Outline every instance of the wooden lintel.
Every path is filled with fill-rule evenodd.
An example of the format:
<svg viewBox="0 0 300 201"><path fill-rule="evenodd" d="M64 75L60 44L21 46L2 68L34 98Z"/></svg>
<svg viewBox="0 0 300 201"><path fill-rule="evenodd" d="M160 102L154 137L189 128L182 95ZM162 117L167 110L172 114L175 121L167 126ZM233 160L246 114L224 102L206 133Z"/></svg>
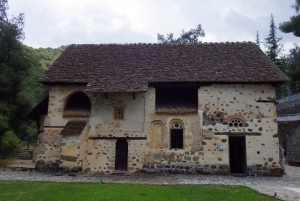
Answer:
<svg viewBox="0 0 300 201"><path fill-rule="evenodd" d="M44 126L44 128L64 128L66 126Z"/></svg>
<svg viewBox="0 0 300 201"><path fill-rule="evenodd" d="M232 132L217 132L213 134L218 135L222 135L237 136L246 136L244 135L253 136L259 136L263 135L261 133L249 132L238 133Z"/></svg>
<svg viewBox="0 0 300 201"><path fill-rule="evenodd" d="M269 103L274 103L276 105L279 103L275 100L258 100L255 102Z"/></svg>
<svg viewBox="0 0 300 201"><path fill-rule="evenodd" d="M89 139L94 140L100 139L115 140L121 139L136 140L147 140L147 137L89 137Z"/></svg>

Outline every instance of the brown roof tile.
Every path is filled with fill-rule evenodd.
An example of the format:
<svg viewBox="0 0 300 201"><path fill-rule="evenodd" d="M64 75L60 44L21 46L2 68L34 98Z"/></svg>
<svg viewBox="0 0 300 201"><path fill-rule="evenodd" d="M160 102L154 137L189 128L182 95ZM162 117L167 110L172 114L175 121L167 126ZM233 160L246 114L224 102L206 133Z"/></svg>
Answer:
<svg viewBox="0 0 300 201"><path fill-rule="evenodd" d="M33 108L27 113L24 117L36 120L38 120L41 115L46 115L48 112L48 106L49 96L46 97L42 100Z"/></svg>
<svg viewBox="0 0 300 201"><path fill-rule="evenodd" d="M194 105L188 102L184 102L168 101L170 102L161 103L157 105L156 106L156 113L174 114L180 114L193 113L197 113L197 105Z"/></svg>
<svg viewBox="0 0 300 201"><path fill-rule="evenodd" d="M99 92L124 92L147 91L149 83L166 82L186 82L217 83L221 82L226 83L278 83L288 81L288 77L252 42L236 43L231 43L209 43L187 44L132 44L120 45L116 44L88 45L70 45L60 57L55 62L39 81L45 84L58 83L78 83L87 84L86 91Z"/></svg>
<svg viewBox="0 0 300 201"><path fill-rule="evenodd" d="M60 134L64 135L65 134L70 134L68 135L75 134L81 134L81 133L86 125L87 121L68 121L68 122L63 129Z"/></svg>
<svg viewBox="0 0 300 201"><path fill-rule="evenodd" d="M63 117L88 117L90 114L90 109L86 108L77 108L73 109L65 109L63 112Z"/></svg>

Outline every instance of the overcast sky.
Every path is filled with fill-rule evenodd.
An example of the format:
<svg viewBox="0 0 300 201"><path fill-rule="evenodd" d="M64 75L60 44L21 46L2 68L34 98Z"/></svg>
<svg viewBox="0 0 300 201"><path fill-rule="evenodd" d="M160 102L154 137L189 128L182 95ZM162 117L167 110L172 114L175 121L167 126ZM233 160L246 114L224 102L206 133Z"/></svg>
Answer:
<svg viewBox="0 0 300 201"><path fill-rule="evenodd" d="M269 30L270 15L273 13L277 28L281 22L289 20L290 16L295 15L295 10L290 7L296 0L255 0L251 1L247 0L25 0L9 0L9 14L25 13L25 44L36 48L41 47L58 47L62 45L74 44L125 43L157 43L157 33L163 34L172 33L177 37L180 35L182 29L186 31L196 28L197 24L201 24L206 34L201 40L205 42L248 41L255 41L257 29L259 32L261 43L268 36ZM278 36L283 36L283 43L286 50L290 49L294 43L299 44L299 39L291 34L287 34L281 33L278 29Z"/></svg>

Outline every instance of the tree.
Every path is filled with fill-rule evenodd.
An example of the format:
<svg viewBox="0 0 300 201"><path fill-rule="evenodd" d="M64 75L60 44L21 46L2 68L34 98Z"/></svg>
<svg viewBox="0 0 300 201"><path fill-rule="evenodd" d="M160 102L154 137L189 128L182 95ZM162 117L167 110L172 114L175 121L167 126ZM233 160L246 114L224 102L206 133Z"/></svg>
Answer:
<svg viewBox="0 0 300 201"><path fill-rule="evenodd" d="M260 46L259 34L257 30L256 40L256 44L259 48Z"/></svg>
<svg viewBox="0 0 300 201"><path fill-rule="evenodd" d="M24 39L25 35L23 31L24 25L24 14L22 13L17 16L8 17L8 10L9 8L7 0L0 0L0 104L0 145L3 135L8 132L13 132L20 137L23 133L21 133L20 129L22 125L22 118L29 106L29 100L21 94L22 86L24 80L28 75L28 70L33 66L38 66L37 61L32 54L21 42Z"/></svg>
<svg viewBox="0 0 300 201"><path fill-rule="evenodd" d="M269 35L266 39L265 37L265 44L266 52L267 56L278 65L281 65L281 60L278 58L283 48L283 45L278 43L282 40L282 37L277 37L277 29L279 29L275 26L274 17L271 13L270 22L270 30Z"/></svg>
<svg viewBox="0 0 300 201"><path fill-rule="evenodd" d="M182 33L179 38L175 39L173 36L173 33L167 34L167 35L166 39L163 34L159 34L158 32L157 39L159 43L197 43L199 37L204 37L205 35L204 30L202 30L202 28L201 24L199 24L196 29L191 29L190 31L186 32L183 30L182 29Z"/></svg>
<svg viewBox="0 0 300 201"><path fill-rule="evenodd" d="M290 17L290 21L286 21L282 23L280 23L279 27L282 32L286 33L290 33L292 32L295 36L300 37L300 12L299 14L300 8L300 0L295 0L295 4L294 4L290 7L295 8L297 15Z"/></svg>
<svg viewBox="0 0 300 201"><path fill-rule="evenodd" d="M293 48L289 50L290 53L284 57L286 58L283 59L284 63L284 67L286 74L290 77L292 82L295 82L300 80L300 47L297 45L295 43Z"/></svg>

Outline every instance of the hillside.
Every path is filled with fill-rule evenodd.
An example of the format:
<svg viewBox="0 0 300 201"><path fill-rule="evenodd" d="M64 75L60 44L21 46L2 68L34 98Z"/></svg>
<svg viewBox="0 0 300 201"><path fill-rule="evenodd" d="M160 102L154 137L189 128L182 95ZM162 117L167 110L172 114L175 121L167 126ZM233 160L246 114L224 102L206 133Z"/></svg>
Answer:
<svg viewBox="0 0 300 201"><path fill-rule="evenodd" d="M51 65L61 54L67 47L68 46L60 46L62 47L54 48L36 48L34 49L39 58L40 67L45 70L47 70Z"/></svg>
<svg viewBox="0 0 300 201"><path fill-rule="evenodd" d="M35 105L46 96L48 92L47 88L42 85L43 84L38 83L38 80L52 64L61 54L67 47L68 46L63 46L56 48L35 48L29 47L24 45L24 46L31 55L35 64L28 70L28 74L24 80L22 86L21 95L29 100L30 100L30 106L31 108Z"/></svg>

